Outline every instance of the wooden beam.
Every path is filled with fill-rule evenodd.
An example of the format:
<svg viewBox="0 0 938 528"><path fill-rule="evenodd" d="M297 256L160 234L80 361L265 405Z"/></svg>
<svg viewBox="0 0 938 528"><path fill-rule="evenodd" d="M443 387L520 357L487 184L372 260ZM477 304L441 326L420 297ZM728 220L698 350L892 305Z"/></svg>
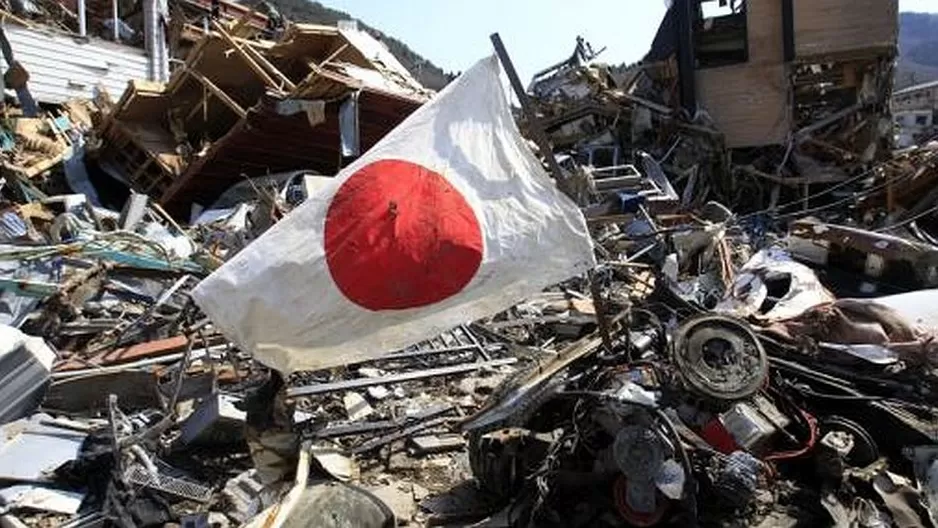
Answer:
<svg viewBox="0 0 938 528"><path fill-rule="evenodd" d="M271 63L262 54L249 44L248 44L243 47L247 53L253 57L255 61L280 80L288 91L295 91L296 85L277 68Z"/></svg>
<svg viewBox="0 0 938 528"><path fill-rule="evenodd" d="M210 99L207 94L204 98L197 102L193 107L188 113L183 123L188 123L198 112L199 109L208 104L208 102Z"/></svg>
<svg viewBox="0 0 938 528"><path fill-rule="evenodd" d="M183 122L184 126L195 116L200 109L205 108L205 112L207 115L207 107L211 97L211 93L207 93L203 89L203 95L195 104L192 108L187 114Z"/></svg>
<svg viewBox="0 0 938 528"><path fill-rule="evenodd" d="M220 35L225 42L234 49L245 62L264 82L269 87L281 91L279 86L270 75L266 72L264 68L255 61L247 51L232 38L219 23L213 21L212 26Z"/></svg>
<svg viewBox="0 0 938 528"><path fill-rule="evenodd" d="M202 73L192 69L187 69L186 73L194 78L206 88L215 96L219 99L242 119L247 116L247 112L225 92L202 74Z"/></svg>
<svg viewBox="0 0 938 528"><path fill-rule="evenodd" d="M327 64L333 60L346 49L348 48L349 44L346 42L332 53L325 59L317 65L320 68L324 67Z"/></svg>
<svg viewBox="0 0 938 528"><path fill-rule="evenodd" d="M145 161L130 175L129 179L132 184L136 185L139 177L148 169L150 165L154 163L154 158L150 156L147 156Z"/></svg>
<svg viewBox="0 0 938 528"><path fill-rule="evenodd" d="M296 85L254 48L249 43L243 46L239 45L220 23L212 21L213 29L218 32L227 43L235 48L236 51L248 62L250 67L264 79L269 85L278 89L286 88L287 91L295 91ZM280 79L281 85L277 85L273 77Z"/></svg>

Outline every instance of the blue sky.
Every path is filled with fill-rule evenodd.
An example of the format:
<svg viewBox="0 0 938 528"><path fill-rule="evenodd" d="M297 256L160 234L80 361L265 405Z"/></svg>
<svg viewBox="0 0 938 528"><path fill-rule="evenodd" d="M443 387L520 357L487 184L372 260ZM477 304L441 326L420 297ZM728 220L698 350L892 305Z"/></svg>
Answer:
<svg viewBox="0 0 938 528"><path fill-rule="evenodd" d="M320 0L324 5L341 10L401 40L418 53L449 72L464 70L481 58L491 53L489 33L499 32L526 86L533 73L568 57L574 48L576 35L582 35L597 49L606 46L607 50L597 59L611 63L632 62L641 58L647 50L665 10L665 0ZM899 0L902 11L938 12L938 0Z"/></svg>

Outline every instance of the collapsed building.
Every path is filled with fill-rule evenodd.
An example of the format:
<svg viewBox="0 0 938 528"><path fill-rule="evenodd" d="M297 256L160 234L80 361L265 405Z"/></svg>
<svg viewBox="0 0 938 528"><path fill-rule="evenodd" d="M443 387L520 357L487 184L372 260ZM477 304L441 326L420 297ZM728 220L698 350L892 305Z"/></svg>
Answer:
<svg viewBox="0 0 938 528"><path fill-rule="evenodd" d="M644 60L615 76L606 67L589 67L575 57L543 75L533 87L535 100L543 102L542 121L556 148L564 152L575 145L580 161L598 167L615 165L629 158L629 150L645 149L670 167L672 175L711 186L724 202L735 204L744 189L781 186L789 197L809 194L814 185L842 182L889 156L892 134L889 110L893 63L897 53L897 1L862 3L835 0L811 3L762 1L728 2L684 0L672 3ZM778 200L778 189L772 196L738 206L758 208Z"/></svg>
<svg viewBox="0 0 938 528"><path fill-rule="evenodd" d="M310 169L326 175L335 174L345 161L367 149L427 99L429 94L381 44L351 23L334 27L294 24L276 42L236 39L217 23L210 34L197 41L165 87L134 82L96 130L103 142L98 153L101 163L136 191L152 196L173 214L187 219L192 205L209 206L226 188L247 178L300 169Z"/></svg>
<svg viewBox="0 0 938 528"><path fill-rule="evenodd" d="M936 92L938 92L938 83L932 81L904 88L893 93L892 108L896 126L898 130L897 147L904 148L923 142L934 137L936 102Z"/></svg>
<svg viewBox="0 0 938 528"><path fill-rule="evenodd" d="M347 161L367 149L431 95L385 47L351 20L336 27L293 24L287 29L278 13L268 8L266 14L233 2L182 1L168 5L147 1L128 5L100 0L80 0L71 3L27 4L18 10L22 16L9 15L4 31L9 44L4 75L30 104L62 104L76 98L96 102L83 126L95 128L94 137L87 143L88 161L130 189L151 196L178 217L188 219L193 203L206 208L230 186L247 178L301 169L332 175ZM62 157L48 157L20 172L27 179L54 166Z"/></svg>

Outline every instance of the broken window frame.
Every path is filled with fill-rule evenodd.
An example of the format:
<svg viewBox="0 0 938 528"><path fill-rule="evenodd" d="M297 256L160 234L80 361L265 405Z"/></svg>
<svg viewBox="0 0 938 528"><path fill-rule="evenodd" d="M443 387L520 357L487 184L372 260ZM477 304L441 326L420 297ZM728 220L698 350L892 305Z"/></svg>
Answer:
<svg viewBox="0 0 938 528"><path fill-rule="evenodd" d="M748 18L746 6L746 0L694 0L696 4L696 19L694 23L694 53L697 70L722 67L748 63L750 54L748 36ZM705 52L702 48L701 38L709 33L713 34L714 29L704 30L708 20L712 20L714 25L721 23L727 25L737 24L741 21L742 28L722 28L715 31L726 31L728 35L736 32L729 41L741 38L742 48L726 51ZM734 11L730 14L722 14L714 16L704 16L705 6L713 6L714 3L719 3L720 8L728 7Z"/></svg>

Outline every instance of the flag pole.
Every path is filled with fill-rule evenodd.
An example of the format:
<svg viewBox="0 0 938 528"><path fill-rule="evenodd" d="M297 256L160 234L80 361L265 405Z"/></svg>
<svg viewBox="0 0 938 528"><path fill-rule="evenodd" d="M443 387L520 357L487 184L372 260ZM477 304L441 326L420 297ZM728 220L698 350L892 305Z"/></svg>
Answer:
<svg viewBox="0 0 938 528"><path fill-rule="evenodd" d="M531 135L547 164L551 174L561 190L569 196L573 196L570 192L569 184L555 158L547 136L515 69L498 33L489 35L497 56L508 77L511 86L519 102L528 125L528 129ZM612 352L612 341L609 321L605 310L597 277L592 269L588 273L593 303L603 344L607 351Z"/></svg>
<svg viewBox="0 0 938 528"><path fill-rule="evenodd" d="M504 69L513 90L518 99L527 122L530 133L547 164L551 174L559 186L568 196L572 196L568 191L569 185L563 175L562 171L553 154L551 146L545 132L523 87L512 62L502 42L498 33L492 33L490 37L496 53Z"/></svg>

